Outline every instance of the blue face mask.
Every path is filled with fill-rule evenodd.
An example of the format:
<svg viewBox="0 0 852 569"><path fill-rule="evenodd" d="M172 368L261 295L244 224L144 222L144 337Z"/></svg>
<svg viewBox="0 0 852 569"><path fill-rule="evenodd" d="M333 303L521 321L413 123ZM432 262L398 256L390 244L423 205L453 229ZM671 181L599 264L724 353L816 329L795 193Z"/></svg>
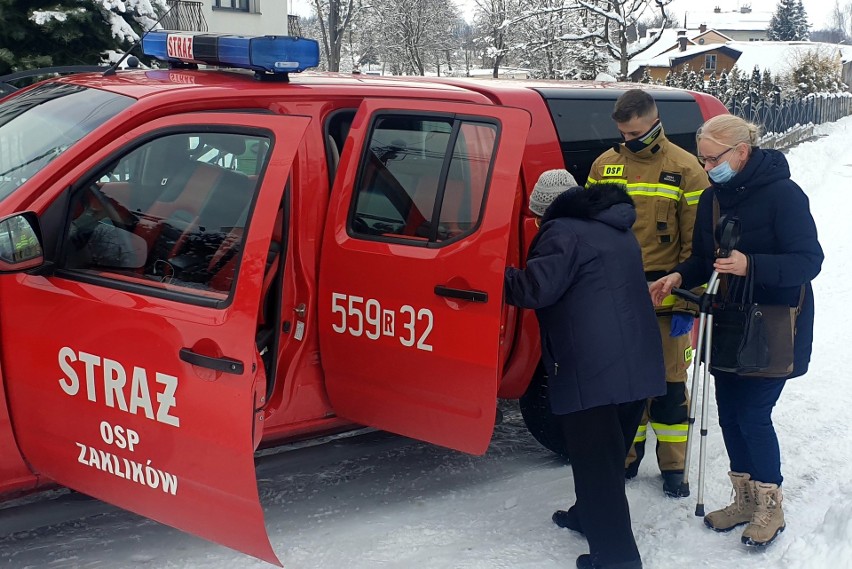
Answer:
<svg viewBox="0 0 852 569"><path fill-rule="evenodd" d="M725 161L712 168L708 173L711 180L719 184L723 184L726 183L732 179L736 173L731 166L728 161Z"/></svg>

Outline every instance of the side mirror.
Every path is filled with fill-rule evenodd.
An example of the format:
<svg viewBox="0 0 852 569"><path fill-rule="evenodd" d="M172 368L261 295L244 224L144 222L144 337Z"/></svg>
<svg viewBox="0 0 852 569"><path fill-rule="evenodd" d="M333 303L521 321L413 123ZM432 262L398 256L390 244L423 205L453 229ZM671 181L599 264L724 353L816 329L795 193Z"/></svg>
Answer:
<svg viewBox="0 0 852 569"><path fill-rule="evenodd" d="M0 219L0 273L15 273L41 266L44 262L44 255L40 237L39 225L37 216L31 212L25 212Z"/></svg>

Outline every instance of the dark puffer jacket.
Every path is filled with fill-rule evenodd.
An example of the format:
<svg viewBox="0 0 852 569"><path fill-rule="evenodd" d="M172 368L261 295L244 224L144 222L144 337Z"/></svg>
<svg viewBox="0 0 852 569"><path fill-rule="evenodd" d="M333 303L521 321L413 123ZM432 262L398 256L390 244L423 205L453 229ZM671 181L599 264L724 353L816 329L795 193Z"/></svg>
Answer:
<svg viewBox="0 0 852 569"><path fill-rule="evenodd" d="M574 188L558 196L545 213L540 230L532 244L525 269L507 268L505 275L506 302L535 310L540 325L543 359L548 373L549 397L554 414L565 414L604 405L624 403L661 395L666 391L661 339L644 272L639 244L630 229L636 218L634 204L621 185L601 184L587 190Z"/></svg>
<svg viewBox="0 0 852 569"><path fill-rule="evenodd" d="M705 191L700 198L693 238L692 256L673 270L682 274L684 287L689 288L707 282L713 270L715 243L713 235L713 195L718 197L720 216L735 215L740 219L741 236L736 249L751 257L754 277L754 302L797 306L802 285L806 286L802 311L797 320L793 377L806 373L811 355L814 315L814 299L810 281L819 274L824 257L807 197L798 185L790 179L790 171L785 156L778 151L755 148L745 167L726 184L713 184L712 191ZM732 277L730 283L733 289L737 288L739 277Z"/></svg>

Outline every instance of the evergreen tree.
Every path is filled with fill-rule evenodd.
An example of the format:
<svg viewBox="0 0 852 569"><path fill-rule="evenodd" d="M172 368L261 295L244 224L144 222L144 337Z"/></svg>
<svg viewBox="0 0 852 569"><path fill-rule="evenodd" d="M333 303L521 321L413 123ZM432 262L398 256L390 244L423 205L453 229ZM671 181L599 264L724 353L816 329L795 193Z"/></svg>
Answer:
<svg viewBox="0 0 852 569"><path fill-rule="evenodd" d="M687 89L694 91L704 91L703 78L703 73L701 78L699 78L699 74L695 71L691 70L688 75Z"/></svg>
<svg viewBox="0 0 852 569"><path fill-rule="evenodd" d="M676 87L684 89L688 89L690 85L689 75L690 69L689 64L685 64L682 68L676 79Z"/></svg>
<svg viewBox="0 0 852 569"><path fill-rule="evenodd" d="M810 34L810 26L805 8L804 8L802 0L797 0L796 5L796 18L795 18L797 29L796 27L797 39L808 42Z"/></svg>
<svg viewBox="0 0 852 569"><path fill-rule="evenodd" d="M774 41L804 41L808 39L809 33L809 26L807 22L807 16L803 6L801 0L779 0L778 4L770 22L768 30L768 39Z"/></svg>
<svg viewBox="0 0 852 569"><path fill-rule="evenodd" d="M643 73L641 78L639 83L648 84L652 83L652 81L648 71L648 67L646 65L643 70Z"/></svg>
<svg viewBox="0 0 852 569"><path fill-rule="evenodd" d="M674 79L673 74L671 70L669 70L665 78L664 82L665 86L671 87L674 86Z"/></svg>
<svg viewBox="0 0 852 569"><path fill-rule="evenodd" d="M710 75L707 86L707 92L713 96L719 98L719 82L717 78L715 70L713 70Z"/></svg>
<svg viewBox="0 0 852 569"><path fill-rule="evenodd" d="M724 68L720 74L718 88L718 93L717 97L726 105L727 105L730 99L729 85L728 74Z"/></svg>
<svg viewBox="0 0 852 569"><path fill-rule="evenodd" d="M148 29L165 9L165 0L0 0L0 75L21 70L58 65L96 65L104 62L108 50L125 51L144 29Z"/></svg>
<svg viewBox="0 0 852 569"><path fill-rule="evenodd" d="M762 98L767 101L771 99L776 87L772 79L770 71L767 69L763 71L760 89L760 93Z"/></svg>

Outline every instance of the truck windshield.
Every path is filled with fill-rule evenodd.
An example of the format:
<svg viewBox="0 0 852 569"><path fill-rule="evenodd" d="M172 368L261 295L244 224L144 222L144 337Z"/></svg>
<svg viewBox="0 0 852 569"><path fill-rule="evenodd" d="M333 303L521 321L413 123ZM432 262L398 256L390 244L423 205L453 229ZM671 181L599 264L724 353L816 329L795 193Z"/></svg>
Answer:
<svg viewBox="0 0 852 569"><path fill-rule="evenodd" d="M13 192L48 163L86 135L115 115L132 104L135 100L125 96L80 86L60 83L46 83L0 103L0 200L4 199Z"/></svg>

